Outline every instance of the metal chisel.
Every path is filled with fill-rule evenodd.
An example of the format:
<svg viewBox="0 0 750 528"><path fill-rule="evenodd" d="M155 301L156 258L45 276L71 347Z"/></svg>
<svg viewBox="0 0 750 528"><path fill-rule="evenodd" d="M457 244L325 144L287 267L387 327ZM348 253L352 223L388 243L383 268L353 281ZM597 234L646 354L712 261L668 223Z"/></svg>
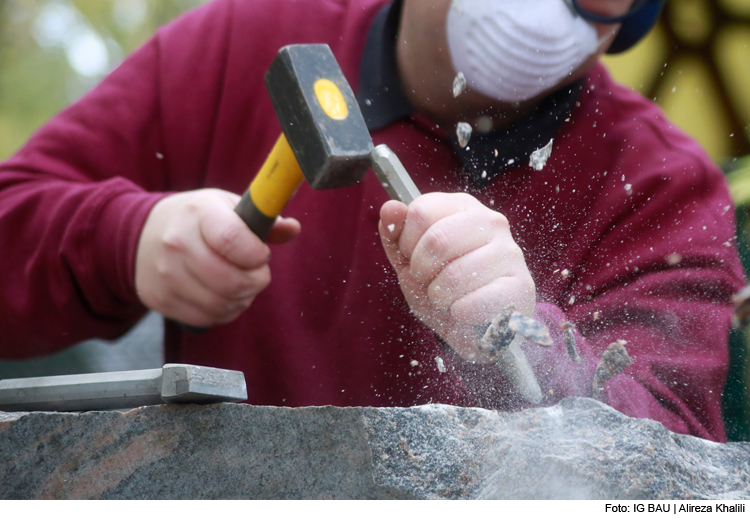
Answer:
<svg viewBox="0 0 750 528"><path fill-rule="evenodd" d="M243 372L207 367L182 364L167 364L162 368L154 369L0 380L0 411L80 411L131 408L141 406L168 403L209 403L242 401L247 399L246 383Z"/></svg>
<svg viewBox="0 0 750 528"><path fill-rule="evenodd" d="M373 169L391 199L398 200L408 205L421 194L408 173L394 152L387 145L379 145L373 149L370 155Z"/></svg>

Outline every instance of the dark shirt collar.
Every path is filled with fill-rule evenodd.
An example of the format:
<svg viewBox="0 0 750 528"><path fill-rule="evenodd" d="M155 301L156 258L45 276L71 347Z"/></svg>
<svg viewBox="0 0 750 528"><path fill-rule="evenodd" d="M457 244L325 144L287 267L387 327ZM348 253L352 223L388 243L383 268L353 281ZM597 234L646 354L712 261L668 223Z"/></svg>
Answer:
<svg viewBox="0 0 750 528"><path fill-rule="evenodd" d="M583 81L578 81L553 93L543 101L536 112L504 129L482 134L474 131L467 148L459 146L455 132L450 135L450 141L470 180L476 187L483 188L496 176L508 169L528 162L531 153L544 146L554 137L569 115L580 95ZM358 100L367 125L370 131L379 130L398 120L408 117L414 110L403 93L396 61L396 43L402 0L395 0L382 8L375 18L365 43L362 61L360 66Z"/></svg>
<svg viewBox="0 0 750 528"><path fill-rule="evenodd" d="M560 89L546 97L534 113L502 130L495 130L482 134L473 131L467 147L460 147L455 133L450 135L451 144L464 165L464 169L471 182L480 189L486 186L493 178L512 168L522 165L528 165L532 153L548 144L554 137L570 115L572 108L578 100L584 81L579 81Z"/></svg>
<svg viewBox="0 0 750 528"><path fill-rule="evenodd" d="M396 43L402 0L395 0L389 4L385 5L375 17L366 41L360 67L359 88L357 98L367 125L371 131L381 129L395 121L409 116L414 110L404 94L402 89L396 61Z"/></svg>

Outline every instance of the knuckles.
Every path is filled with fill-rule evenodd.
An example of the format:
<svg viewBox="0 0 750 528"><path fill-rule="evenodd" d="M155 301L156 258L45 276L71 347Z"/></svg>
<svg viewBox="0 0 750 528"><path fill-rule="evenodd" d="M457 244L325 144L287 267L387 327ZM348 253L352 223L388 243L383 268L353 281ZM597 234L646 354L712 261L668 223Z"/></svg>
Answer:
<svg viewBox="0 0 750 528"><path fill-rule="evenodd" d="M169 228L164 231L159 239L160 245L170 251L181 253L186 251L188 248L188 244L182 230L177 228Z"/></svg>
<svg viewBox="0 0 750 528"><path fill-rule="evenodd" d="M233 223L222 227L218 233L218 236L210 242L216 251L223 255L228 254L236 250L239 246L239 241L241 234L240 227L236 224Z"/></svg>
<svg viewBox="0 0 750 528"><path fill-rule="evenodd" d="M240 299L256 295L266 288L271 283L271 274L269 266L265 265L250 272L233 273L223 281L220 293L230 299Z"/></svg>
<svg viewBox="0 0 750 528"><path fill-rule="evenodd" d="M434 225L424 234L419 243L424 247L425 254L430 257L430 261L425 263L424 269L417 263L419 273L428 276L435 273L438 270L434 269L442 260L442 256L446 254L454 243L451 238L450 234L446 230L439 226Z"/></svg>
<svg viewBox="0 0 750 528"><path fill-rule="evenodd" d="M504 233L509 231L509 223L507 218L501 213L487 209L488 223L491 229Z"/></svg>

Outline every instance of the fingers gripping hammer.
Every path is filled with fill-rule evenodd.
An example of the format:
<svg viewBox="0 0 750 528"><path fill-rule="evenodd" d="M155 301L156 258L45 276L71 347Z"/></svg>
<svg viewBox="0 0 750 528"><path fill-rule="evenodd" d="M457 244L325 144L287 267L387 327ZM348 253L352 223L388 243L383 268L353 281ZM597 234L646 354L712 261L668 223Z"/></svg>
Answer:
<svg viewBox="0 0 750 528"><path fill-rule="evenodd" d="M384 144L375 149L354 94L328 45L324 44L288 45L280 49L265 75L265 84L282 129L282 133L259 171L235 208L235 212L261 240L266 240L278 216L305 178L313 189L326 189L344 187L356 184L362 179L372 164L387 190L391 191L383 177L405 180L412 197L419 196L419 192L393 153ZM194 332L202 332L206 330L182 324L182 327ZM402 201L410 202L409 197L403 197ZM396 185L399 190L405 185Z"/></svg>

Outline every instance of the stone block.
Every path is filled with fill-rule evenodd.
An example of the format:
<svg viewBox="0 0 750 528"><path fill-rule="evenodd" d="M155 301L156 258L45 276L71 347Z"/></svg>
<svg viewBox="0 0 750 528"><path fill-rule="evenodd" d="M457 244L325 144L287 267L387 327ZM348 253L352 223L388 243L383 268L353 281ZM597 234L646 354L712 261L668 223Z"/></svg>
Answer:
<svg viewBox="0 0 750 528"><path fill-rule="evenodd" d="M77 413L0 413L0 498L5 499L581 499L750 499L750 442L720 444L668 431L656 421L630 418L595 400L571 397L552 407L510 413L433 404L409 408L266 407L237 404L148 406L126 412L112 411Z"/></svg>

